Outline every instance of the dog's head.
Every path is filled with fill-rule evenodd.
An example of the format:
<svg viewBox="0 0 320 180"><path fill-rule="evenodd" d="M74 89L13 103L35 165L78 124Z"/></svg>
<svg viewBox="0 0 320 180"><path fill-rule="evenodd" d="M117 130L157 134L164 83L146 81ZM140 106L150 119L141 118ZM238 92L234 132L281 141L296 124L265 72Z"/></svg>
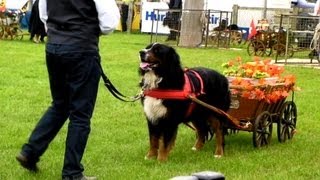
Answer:
<svg viewBox="0 0 320 180"><path fill-rule="evenodd" d="M178 54L176 53L175 49L169 46L163 44L157 43L153 43L148 45L145 49L143 49L139 52L141 61L140 64L140 69L145 72L148 71L153 70L155 71L161 69L166 70L164 71L169 70L173 68L178 69L176 68L181 68L180 65L180 58Z"/></svg>
<svg viewBox="0 0 320 180"><path fill-rule="evenodd" d="M139 51L140 57L141 62L140 63L139 72L141 76L143 76L142 80L139 85L147 89L158 88L167 88L178 89L183 86L184 80L183 70L180 64L180 58L175 49L169 46L163 44L157 43L152 43L145 48Z"/></svg>

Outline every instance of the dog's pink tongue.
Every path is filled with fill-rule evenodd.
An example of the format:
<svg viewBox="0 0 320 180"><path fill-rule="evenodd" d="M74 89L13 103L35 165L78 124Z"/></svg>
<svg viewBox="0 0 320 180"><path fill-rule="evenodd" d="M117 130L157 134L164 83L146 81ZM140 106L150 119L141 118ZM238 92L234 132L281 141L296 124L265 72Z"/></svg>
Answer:
<svg viewBox="0 0 320 180"><path fill-rule="evenodd" d="M141 63L140 64L140 68L145 69L149 66L149 63L143 62Z"/></svg>

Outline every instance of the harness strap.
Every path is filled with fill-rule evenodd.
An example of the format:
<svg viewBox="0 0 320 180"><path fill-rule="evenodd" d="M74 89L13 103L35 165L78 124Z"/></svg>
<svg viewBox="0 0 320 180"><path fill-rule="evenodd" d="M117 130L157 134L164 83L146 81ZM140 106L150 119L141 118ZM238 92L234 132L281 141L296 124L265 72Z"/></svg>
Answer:
<svg viewBox="0 0 320 180"><path fill-rule="evenodd" d="M202 101L193 96L192 96L187 97L192 100L192 101L209 109L221 115L222 115L228 119L235 127L244 129L246 127L243 127L240 125L240 121L222 110L213 106Z"/></svg>
<svg viewBox="0 0 320 180"><path fill-rule="evenodd" d="M188 99L188 95L192 93L191 84L189 78L185 72L184 76L185 80L185 84L184 85L183 90L174 90L160 89L156 89L146 90L143 92L144 96L148 96L153 97L159 99L171 99L180 100L184 100Z"/></svg>
<svg viewBox="0 0 320 180"><path fill-rule="evenodd" d="M199 72L198 74L197 72L193 70L188 70L190 71L194 73L194 74L198 79L200 83L200 94L206 94L204 92L204 88L203 81L200 75L199 76Z"/></svg>
<svg viewBox="0 0 320 180"><path fill-rule="evenodd" d="M193 70L188 70L191 71L197 77L200 83L200 92L195 92L194 89L193 84L190 80L190 79L186 73L184 73L185 82L184 86L182 90L162 89L158 89L144 90L143 94L145 95L143 96L148 96L159 99L165 99L182 100L187 100L189 95L197 96L201 94L204 94L204 87L203 82L201 77L197 72Z"/></svg>
<svg viewBox="0 0 320 180"><path fill-rule="evenodd" d="M193 111L196 106L197 105L193 102L191 102L189 106L185 115L185 118L189 117Z"/></svg>
<svg viewBox="0 0 320 180"><path fill-rule="evenodd" d="M144 96L147 96L159 99L163 99L180 100L185 100L189 99L189 96L193 96L195 97L204 94L204 88L203 81L201 77L197 72L193 70L189 70L189 71L193 73L199 81L200 83L200 92L196 92L194 85L188 76L186 72L188 69L186 69L184 74L185 82L183 89L184 90L164 90L158 89L146 90L143 92ZM185 117L186 117L190 116L194 109L197 103L191 102L187 110Z"/></svg>

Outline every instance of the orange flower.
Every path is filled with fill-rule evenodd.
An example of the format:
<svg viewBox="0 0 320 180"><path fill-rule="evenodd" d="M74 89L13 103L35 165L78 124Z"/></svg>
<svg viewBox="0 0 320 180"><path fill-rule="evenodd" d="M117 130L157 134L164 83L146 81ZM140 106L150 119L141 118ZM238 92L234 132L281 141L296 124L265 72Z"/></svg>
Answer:
<svg viewBox="0 0 320 180"><path fill-rule="evenodd" d="M265 94L264 91L263 91L260 89L256 88L254 91L254 93L257 99L260 100L264 99L265 98Z"/></svg>
<svg viewBox="0 0 320 180"><path fill-rule="evenodd" d="M283 78L284 79L284 83L287 85L289 85L293 84L296 80L295 76L293 75L288 75Z"/></svg>
<svg viewBox="0 0 320 180"><path fill-rule="evenodd" d="M243 98L252 99L263 100L269 103L275 103L284 98L289 97L289 92L298 89L294 86L296 79L294 75L288 75L283 77L281 76L284 71L284 66L281 66L271 63L271 59L266 59L262 60L258 57L254 57L253 60L254 61L243 63L241 57L238 57L234 60L232 60L227 63L225 63L223 67L228 69L224 71L225 75L232 77L233 78L229 78L230 84L242 87L239 89L231 89L231 93L234 95L238 95ZM285 84L283 85L279 83Z"/></svg>
<svg viewBox="0 0 320 180"><path fill-rule="evenodd" d="M233 61L229 61L228 63L229 67L230 67L234 65L234 62Z"/></svg>
<svg viewBox="0 0 320 180"><path fill-rule="evenodd" d="M262 61L264 62L262 63L266 64L266 65L271 63L271 59L266 59Z"/></svg>
<svg viewBox="0 0 320 180"><path fill-rule="evenodd" d="M282 92L281 96L286 97L290 94L286 91L282 91Z"/></svg>
<svg viewBox="0 0 320 180"><path fill-rule="evenodd" d="M242 78L241 77L237 77L232 81L232 85L241 85L242 82Z"/></svg>
<svg viewBox="0 0 320 180"><path fill-rule="evenodd" d="M242 59L239 55L236 60L238 61L236 62L242 62Z"/></svg>
<svg viewBox="0 0 320 180"><path fill-rule="evenodd" d="M251 99L253 98L250 98L251 94L249 91L245 91L241 94L241 98L242 97L249 99Z"/></svg>
<svg viewBox="0 0 320 180"><path fill-rule="evenodd" d="M262 79L259 79L258 82L261 86L262 85L266 83L266 81L263 77Z"/></svg>
<svg viewBox="0 0 320 180"><path fill-rule="evenodd" d="M254 56L253 59L253 61L258 62L260 61L260 57L256 56Z"/></svg>

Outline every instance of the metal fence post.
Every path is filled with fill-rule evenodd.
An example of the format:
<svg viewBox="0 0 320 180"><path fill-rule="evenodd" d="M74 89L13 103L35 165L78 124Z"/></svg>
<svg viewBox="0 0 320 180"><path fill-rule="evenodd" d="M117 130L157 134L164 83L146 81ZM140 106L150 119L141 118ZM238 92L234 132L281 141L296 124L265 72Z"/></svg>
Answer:
<svg viewBox="0 0 320 180"><path fill-rule="evenodd" d="M264 6L263 15L263 19L266 19L267 17L267 0L264 0Z"/></svg>
<svg viewBox="0 0 320 180"><path fill-rule="evenodd" d="M232 19L232 23L234 24L238 24L237 20L238 22L238 14L239 6L235 4L234 6L233 4L233 6L232 10L233 8L232 17L233 15Z"/></svg>

